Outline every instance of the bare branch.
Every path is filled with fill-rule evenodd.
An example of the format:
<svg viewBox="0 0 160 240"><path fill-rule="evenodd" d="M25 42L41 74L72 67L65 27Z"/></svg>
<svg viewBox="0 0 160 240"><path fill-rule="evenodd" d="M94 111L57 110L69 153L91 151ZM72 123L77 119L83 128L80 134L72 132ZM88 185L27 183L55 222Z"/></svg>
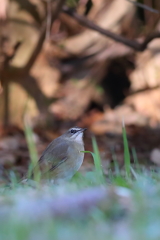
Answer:
<svg viewBox="0 0 160 240"><path fill-rule="evenodd" d="M144 51L147 47L148 43L152 41L152 40L156 38L160 38L160 32L155 32L151 35L147 37L146 38L142 43L137 42L139 41L134 40L130 40L124 37L111 32L100 27L85 17L78 14L72 9L67 7L68 6L64 6L62 9L62 11L79 22L82 25L88 28L98 32L105 36L115 40L116 41L121 43L137 51Z"/></svg>
<svg viewBox="0 0 160 240"><path fill-rule="evenodd" d="M147 87L134 91L130 91L129 96L135 95L141 93L141 92L145 92L150 90L151 91L152 90L159 89L160 87L159 83L158 85L151 87Z"/></svg>
<svg viewBox="0 0 160 240"><path fill-rule="evenodd" d="M155 13L159 14L159 11L148 6L144 4L137 2L135 2L131 0L127 0L127 1L136 5L137 6L149 11Z"/></svg>
<svg viewBox="0 0 160 240"><path fill-rule="evenodd" d="M47 21L46 26L47 24L46 29L46 39L48 40L50 37L51 21L52 17L52 7L51 0L47 0Z"/></svg>
<svg viewBox="0 0 160 240"><path fill-rule="evenodd" d="M41 50L45 37L46 30L47 26L46 22L44 22L42 27L40 35L39 40L35 49L32 54L32 55L29 60L27 64L26 63L25 71L27 71L28 72L32 66L35 61L35 60L37 57L37 56ZM59 0L57 4L53 13L52 12L51 22L51 26L52 24L58 16L61 11L63 4L64 6L65 0Z"/></svg>

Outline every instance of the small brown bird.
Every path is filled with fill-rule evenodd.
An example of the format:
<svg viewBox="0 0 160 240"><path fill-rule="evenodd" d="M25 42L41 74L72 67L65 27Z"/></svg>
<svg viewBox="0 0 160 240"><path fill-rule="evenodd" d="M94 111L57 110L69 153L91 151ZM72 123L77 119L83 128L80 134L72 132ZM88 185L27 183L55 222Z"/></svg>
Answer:
<svg viewBox="0 0 160 240"><path fill-rule="evenodd" d="M71 128L62 135L59 137L53 140L44 151L41 156L39 160L39 165L43 178L43 176L48 177L53 180L56 184L64 180L67 180L72 178L74 174L78 171L81 166L83 162L84 157L84 153L81 151L84 151L84 145L83 138L84 132L87 128L72 127L74 128Z"/></svg>

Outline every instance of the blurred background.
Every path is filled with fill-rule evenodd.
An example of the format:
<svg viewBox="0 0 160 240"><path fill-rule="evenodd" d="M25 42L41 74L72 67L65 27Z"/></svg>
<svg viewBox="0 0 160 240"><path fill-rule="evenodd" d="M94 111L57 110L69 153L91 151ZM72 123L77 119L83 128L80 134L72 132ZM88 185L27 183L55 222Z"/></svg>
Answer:
<svg viewBox="0 0 160 240"><path fill-rule="evenodd" d="M123 165L122 121L124 121L127 131L130 150L138 156L139 161L147 165L160 164L160 87L160 0L65 0L0 0L0 120L0 165L6 168L13 168L23 175L26 171L30 160L24 132L24 125L25 121L33 129L35 141L39 156L51 140L63 133L67 129L73 126L88 127L85 138L86 150L92 150L91 139L92 134L96 134L104 168L106 174L115 156L120 165ZM82 171L92 169L92 159L90 155L86 154Z"/></svg>

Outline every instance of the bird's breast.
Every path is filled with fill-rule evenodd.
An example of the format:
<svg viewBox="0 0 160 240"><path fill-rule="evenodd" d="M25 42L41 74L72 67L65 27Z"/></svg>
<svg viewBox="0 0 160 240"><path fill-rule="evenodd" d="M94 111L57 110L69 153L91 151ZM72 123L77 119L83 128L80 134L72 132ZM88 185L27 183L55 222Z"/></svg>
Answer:
<svg viewBox="0 0 160 240"><path fill-rule="evenodd" d="M78 171L81 166L83 162L84 157L84 153L81 151L84 151L84 145L80 144L73 144L71 148L70 149L68 158L68 162L70 162L70 165L71 163L73 169L76 171Z"/></svg>

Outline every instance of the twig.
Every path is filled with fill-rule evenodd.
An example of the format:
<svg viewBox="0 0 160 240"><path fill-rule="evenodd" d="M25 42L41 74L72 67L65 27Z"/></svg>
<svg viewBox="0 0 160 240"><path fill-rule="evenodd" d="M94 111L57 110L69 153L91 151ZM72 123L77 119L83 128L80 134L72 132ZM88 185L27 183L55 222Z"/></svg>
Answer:
<svg viewBox="0 0 160 240"><path fill-rule="evenodd" d="M0 71L0 75L2 84L4 91L4 115L3 124L6 128L9 124L9 119L10 121L9 116L9 83L7 78L5 82L4 79L4 75L2 70L2 74ZM21 42L17 42L15 46L14 45L13 53L10 55L5 56L4 67L4 68L8 66L9 62L14 56L16 51L19 47L21 44Z"/></svg>
<svg viewBox="0 0 160 240"><path fill-rule="evenodd" d="M47 0L47 16L46 31L46 37L47 41L50 37L51 22L52 18L52 9L51 5L52 7L51 0Z"/></svg>
<svg viewBox="0 0 160 240"><path fill-rule="evenodd" d="M4 99L5 104L4 111L4 125L8 125L9 121L9 92L8 83L10 79L15 79L17 80L26 79L28 75L28 73L33 65L38 55L42 48L43 43L45 38L46 28L47 30L47 25L46 21L45 21L42 26L39 39L37 44L34 50L25 67L23 68L10 67L8 64L9 61L13 56L7 58L6 62L5 63L5 67L1 74L2 81L2 85L4 82L5 86L4 92L5 90ZM58 16L61 11L62 7L65 2L65 0L58 0L55 9L52 14L50 22L50 26ZM20 43L19 42L15 48L15 50L19 47Z"/></svg>
<svg viewBox="0 0 160 240"><path fill-rule="evenodd" d="M46 28L47 28L46 23L46 21L45 21L42 26L39 39L37 44L35 48L32 53L31 57L29 58L28 62L24 68L19 68L19 69L15 67L7 67L9 68L3 71L4 76L4 80L11 78L15 78L14 79L18 78L22 78L27 75L30 69L34 63L38 55L42 48L43 43L45 38ZM59 0L56 7L55 8L54 12L52 14L51 21L51 25L54 21L58 16L61 11L62 7L65 2L65 0Z"/></svg>
<svg viewBox="0 0 160 240"><path fill-rule="evenodd" d="M114 39L114 40L123 44L137 51L144 51L147 47L148 43L152 41L152 40L156 38L160 38L160 32L156 32L152 33L153 34L149 36L141 43L135 40L130 40L124 37L111 32L100 27L85 17L76 13L73 9L69 8L66 6L65 5L62 9L62 11L71 17L75 19L82 25L88 28L96 31L107 37Z"/></svg>
<svg viewBox="0 0 160 240"><path fill-rule="evenodd" d="M45 37L46 30L47 26L46 25L46 20L43 24L40 35L39 40L35 49L32 54L32 55L29 60L25 67L25 71L28 72L29 72L29 71L36 59L38 55L41 50ZM65 0L59 0L51 17L51 26L52 24L57 18L65 2Z"/></svg>
<svg viewBox="0 0 160 240"><path fill-rule="evenodd" d="M144 4L137 2L135 2L131 0L127 0L127 1L136 5L137 6L147 10L151 12L159 14L159 11L148 6Z"/></svg>
<svg viewBox="0 0 160 240"><path fill-rule="evenodd" d="M140 89L136 91L130 91L129 96L135 95L141 93L142 92L149 91L157 89L159 89L160 87L159 83L158 85L157 85L153 87L148 87Z"/></svg>

